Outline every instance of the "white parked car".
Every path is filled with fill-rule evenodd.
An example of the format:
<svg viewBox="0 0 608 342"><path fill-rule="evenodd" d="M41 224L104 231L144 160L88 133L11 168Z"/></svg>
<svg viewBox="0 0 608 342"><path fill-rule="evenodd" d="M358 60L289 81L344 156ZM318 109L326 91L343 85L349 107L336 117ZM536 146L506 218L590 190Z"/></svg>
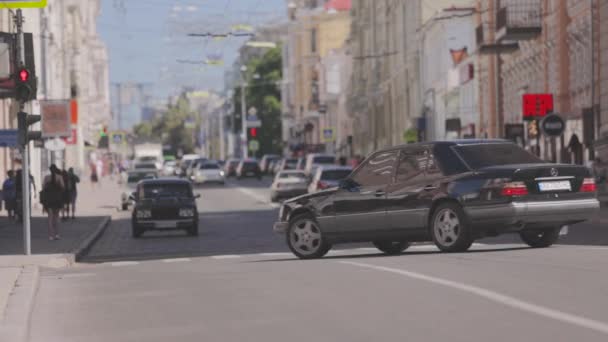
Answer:
<svg viewBox="0 0 608 342"><path fill-rule="evenodd" d="M294 197L305 194L307 191L307 178L304 172L293 170L287 170L281 171L275 176L272 186L271 184L271 201L275 202L281 199Z"/></svg>
<svg viewBox="0 0 608 342"><path fill-rule="evenodd" d="M154 179L158 178L158 172L154 170L133 170L128 172L127 173L126 179L123 184L123 188L121 192L120 204L121 210L128 210L129 206L133 204L130 198L131 194L136 190L137 185L139 181L149 179Z"/></svg>
<svg viewBox="0 0 608 342"><path fill-rule="evenodd" d="M225 184L225 173L217 162L209 161L206 162L198 163L195 170L193 170L192 176L194 185L195 184L214 183Z"/></svg>
<svg viewBox="0 0 608 342"><path fill-rule="evenodd" d="M308 192L311 193L331 188L338 186L340 181L348 177L352 171L352 167L348 166L324 166L316 169L316 171L308 187Z"/></svg>
<svg viewBox="0 0 608 342"><path fill-rule="evenodd" d="M163 167L162 172L164 176L173 176L175 175L175 171L177 166L177 162L174 160L167 160L169 161L165 161Z"/></svg>
<svg viewBox="0 0 608 342"><path fill-rule="evenodd" d="M306 175L310 177L314 175L317 168L322 166L335 165L336 163L336 155L327 154L311 153L313 154L308 154L306 158L304 172L305 170Z"/></svg>

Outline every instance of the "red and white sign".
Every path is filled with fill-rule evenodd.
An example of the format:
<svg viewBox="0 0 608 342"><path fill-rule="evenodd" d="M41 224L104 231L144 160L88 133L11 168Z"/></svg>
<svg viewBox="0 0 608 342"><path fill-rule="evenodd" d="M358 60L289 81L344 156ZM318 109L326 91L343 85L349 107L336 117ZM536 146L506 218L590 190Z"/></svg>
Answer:
<svg viewBox="0 0 608 342"><path fill-rule="evenodd" d="M71 131L70 130L71 126L70 121L71 117L70 108L70 100L45 100L40 101L41 117L41 127L42 137L45 138L66 137L70 136Z"/></svg>
<svg viewBox="0 0 608 342"><path fill-rule="evenodd" d="M71 128L71 135L68 137L64 138L64 141L69 145L73 145L77 144L77 128L73 128L75 127Z"/></svg>
<svg viewBox="0 0 608 342"><path fill-rule="evenodd" d="M523 110L523 120L532 120L538 118L544 117L549 113L553 112L553 94L523 94L522 102Z"/></svg>

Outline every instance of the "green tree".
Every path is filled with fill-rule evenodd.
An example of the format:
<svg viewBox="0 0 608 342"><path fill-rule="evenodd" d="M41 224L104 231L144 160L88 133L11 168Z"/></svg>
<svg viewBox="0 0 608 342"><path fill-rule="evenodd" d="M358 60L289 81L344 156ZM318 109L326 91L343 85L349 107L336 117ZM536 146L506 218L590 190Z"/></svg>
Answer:
<svg viewBox="0 0 608 342"><path fill-rule="evenodd" d="M257 110L257 115L262 122L262 126L258 131L258 140L260 144L260 149L257 154L258 156L269 153L279 153L282 151L281 122L281 100L280 87L279 83L282 78L282 60L280 46L267 51L261 58L254 58L247 63L247 72L246 76L248 83L245 94L248 109L254 106ZM241 95L241 88L237 87L234 91L235 125L236 131L240 131ZM253 75L260 75L255 79Z"/></svg>

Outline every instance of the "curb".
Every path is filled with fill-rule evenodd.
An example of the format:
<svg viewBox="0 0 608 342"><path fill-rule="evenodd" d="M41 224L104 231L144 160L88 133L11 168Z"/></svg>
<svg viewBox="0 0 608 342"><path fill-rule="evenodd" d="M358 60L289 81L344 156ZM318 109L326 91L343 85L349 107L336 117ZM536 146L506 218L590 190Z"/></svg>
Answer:
<svg viewBox="0 0 608 342"><path fill-rule="evenodd" d="M29 338L29 331L32 312L34 304L34 300L38 290L39 282L39 270L37 266L24 266L17 280L14 288L8 300L4 317L4 321L0 322L0 340L5 341L26 342Z"/></svg>
<svg viewBox="0 0 608 342"><path fill-rule="evenodd" d="M74 257L74 262L79 262L89 252L91 248L94 244L103 234L109 225L111 221L111 216L106 216L98 226L93 233L88 236L85 240L80 243L78 247L74 249L71 253Z"/></svg>

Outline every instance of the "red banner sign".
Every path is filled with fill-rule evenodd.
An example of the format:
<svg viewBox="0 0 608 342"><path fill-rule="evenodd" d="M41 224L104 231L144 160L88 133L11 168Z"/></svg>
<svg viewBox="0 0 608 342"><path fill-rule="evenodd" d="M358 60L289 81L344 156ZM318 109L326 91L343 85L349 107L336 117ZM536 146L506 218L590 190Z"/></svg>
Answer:
<svg viewBox="0 0 608 342"><path fill-rule="evenodd" d="M532 120L538 118L544 117L549 113L553 113L553 94L524 94L522 99L523 111L523 120Z"/></svg>

